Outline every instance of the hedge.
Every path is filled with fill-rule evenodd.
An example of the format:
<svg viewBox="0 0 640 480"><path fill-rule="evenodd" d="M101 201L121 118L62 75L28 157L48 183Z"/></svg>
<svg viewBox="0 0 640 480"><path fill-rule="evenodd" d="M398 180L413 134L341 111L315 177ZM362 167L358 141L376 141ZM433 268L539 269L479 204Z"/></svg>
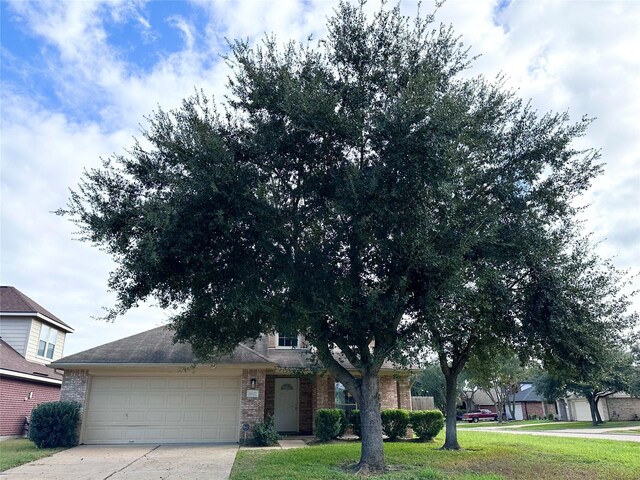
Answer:
<svg viewBox="0 0 640 480"><path fill-rule="evenodd" d="M29 432L29 437L35 444L39 448L47 448L70 447L78 445L78 438L77 431L80 419L80 404L76 402L59 401L40 404L32 410Z"/></svg>
<svg viewBox="0 0 640 480"><path fill-rule="evenodd" d="M421 411L414 411L410 413L410 422L414 432L421 441L431 441L444 428L445 422L445 418L441 411L437 410L425 410Z"/></svg>

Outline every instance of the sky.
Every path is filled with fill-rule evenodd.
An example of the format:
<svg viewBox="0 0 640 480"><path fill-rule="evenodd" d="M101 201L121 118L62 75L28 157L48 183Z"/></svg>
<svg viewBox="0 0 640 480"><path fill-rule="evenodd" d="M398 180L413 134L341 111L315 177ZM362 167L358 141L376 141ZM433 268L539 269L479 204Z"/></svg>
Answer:
<svg viewBox="0 0 640 480"><path fill-rule="evenodd" d="M227 39L247 39L254 44L273 32L279 41L321 39L336 2L325 0L127 1L0 1L0 284L14 286L76 329L67 338L64 354L68 355L167 323L171 315L148 303L109 323L98 318L116 301L106 284L114 263L100 248L77 240L77 226L51 212L66 205L70 189L77 185L84 169L100 166L100 158L125 152L146 123L145 117L159 107L170 110L199 88L218 99L224 98L228 68L221 57L227 50ZM585 115L597 118L577 146L601 148L605 171L585 197L585 229L592 233L601 255L613 258L615 266L640 273L640 27L640 1L450 0L437 12L436 21L451 25L478 58L466 75L506 76L506 83L540 112L567 110L574 121ZM410 16L417 14L417 2L402 1L402 12ZM430 12L434 3L424 0L420 11ZM364 7L370 12L378 9L378 1L371 1Z"/></svg>

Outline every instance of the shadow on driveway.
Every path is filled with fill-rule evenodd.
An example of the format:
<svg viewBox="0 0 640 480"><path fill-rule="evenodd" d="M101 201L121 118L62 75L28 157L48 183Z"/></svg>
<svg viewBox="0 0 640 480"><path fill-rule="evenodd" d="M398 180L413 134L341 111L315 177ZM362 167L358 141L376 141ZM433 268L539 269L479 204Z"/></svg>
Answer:
<svg viewBox="0 0 640 480"><path fill-rule="evenodd" d="M124 479L151 480L203 479L212 480L225 480L229 478L238 448L238 444L222 444L208 445L155 445L79 446L0 473L0 480L29 480L33 479L60 480L120 480Z"/></svg>

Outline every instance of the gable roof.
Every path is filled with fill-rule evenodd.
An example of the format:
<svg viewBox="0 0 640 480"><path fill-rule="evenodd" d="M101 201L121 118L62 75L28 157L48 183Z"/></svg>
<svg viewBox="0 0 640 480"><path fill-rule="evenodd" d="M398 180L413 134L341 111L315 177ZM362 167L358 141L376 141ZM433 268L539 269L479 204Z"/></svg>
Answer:
<svg viewBox="0 0 640 480"><path fill-rule="evenodd" d="M531 387L521 391L514 395L513 401L518 402L543 402L544 400L542 396L536 391L535 387Z"/></svg>
<svg viewBox="0 0 640 480"><path fill-rule="evenodd" d="M173 343L174 332L166 326L161 326L150 330L71 355L62 358L52 363L51 366L60 367L85 364L90 365L158 365L179 364L186 365L199 363L189 344L185 343ZM224 355L214 363L221 364L273 364L268 358L244 345L240 344L231 355Z"/></svg>
<svg viewBox="0 0 640 480"><path fill-rule="evenodd" d="M31 314L35 316L40 316L47 320L57 324L70 332L75 331L71 327L54 315L49 311L30 298L13 286L0 286L0 313L7 314Z"/></svg>
<svg viewBox="0 0 640 480"><path fill-rule="evenodd" d="M28 361L7 343L0 338L0 372L4 375L26 378L37 381L42 381L52 383L51 380L58 381L55 383L61 383L62 375L56 372L54 369L38 363Z"/></svg>

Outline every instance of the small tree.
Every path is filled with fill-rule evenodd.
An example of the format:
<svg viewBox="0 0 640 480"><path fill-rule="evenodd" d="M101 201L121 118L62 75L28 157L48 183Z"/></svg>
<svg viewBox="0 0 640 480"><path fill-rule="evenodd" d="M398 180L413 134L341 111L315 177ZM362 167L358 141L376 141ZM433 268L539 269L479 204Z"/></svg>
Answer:
<svg viewBox="0 0 640 480"><path fill-rule="evenodd" d="M505 352L496 352L492 354L483 352L470 360L466 368L471 382L484 390L493 402L498 416L498 422L502 424L505 409L509 404L510 399L518 389L520 381L524 380L525 370L517 356L513 353ZM515 412L511 411L511 418L515 417Z"/></svg>

